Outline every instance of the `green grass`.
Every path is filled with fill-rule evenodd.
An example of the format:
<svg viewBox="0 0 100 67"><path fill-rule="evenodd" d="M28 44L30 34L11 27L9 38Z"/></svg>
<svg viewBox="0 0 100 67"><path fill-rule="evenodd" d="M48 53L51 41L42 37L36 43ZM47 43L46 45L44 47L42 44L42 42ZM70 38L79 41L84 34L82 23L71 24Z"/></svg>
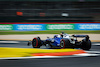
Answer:
<svg viewBox="0 0 100 67"><path fill-rule="evenodd" d="M46 31L0 31L0 35L5 35L14 34L12 35L17 34L58 34L63 31L64 32L70 34L100 34L100 30L96 31L88 31L76 30L50 30Z"/></svg>

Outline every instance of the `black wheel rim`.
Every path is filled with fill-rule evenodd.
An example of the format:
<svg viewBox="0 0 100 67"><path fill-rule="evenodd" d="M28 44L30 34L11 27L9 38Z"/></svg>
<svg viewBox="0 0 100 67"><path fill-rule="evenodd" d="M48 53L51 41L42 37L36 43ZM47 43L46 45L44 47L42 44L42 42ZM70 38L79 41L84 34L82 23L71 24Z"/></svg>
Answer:
<svg viewBox="0 0 100 67"><path fill-rule="evenodd" d="M64 41L61 41L60 46L62 48L64 48Z"/></svg>
<svg viewBox="0 0 100 67"><path fill-rule="evenodd" d="M33 39L33 46L36 46L36 39Z"/></svg>

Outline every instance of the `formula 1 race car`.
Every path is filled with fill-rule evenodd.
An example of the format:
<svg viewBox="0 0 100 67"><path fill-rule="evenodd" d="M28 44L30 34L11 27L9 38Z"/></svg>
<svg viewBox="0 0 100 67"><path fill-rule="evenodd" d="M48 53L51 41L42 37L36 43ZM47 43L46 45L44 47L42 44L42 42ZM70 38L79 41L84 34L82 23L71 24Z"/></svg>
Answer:
<svg viewBox="0 0 100 67"><path fill-rule="evenodd" d="M28 42L27 46L28 44L29 46L31 42L34 49L35 48L40 48L40 46L44 45L50 48L62 48L60 49L65 48L80 48L84 50L89 50L91 47L91 41L89 40L89 36L87 35L75 35L69 36L71 35L66 34L63 32L59 35L54 35L54 37L52 38L47 37L47 39L45 40L41 40L40 37L33 38L33 40ZM81 41L79 41L76 39L81 37L82 39L83 37L85 38Z"/></svg>

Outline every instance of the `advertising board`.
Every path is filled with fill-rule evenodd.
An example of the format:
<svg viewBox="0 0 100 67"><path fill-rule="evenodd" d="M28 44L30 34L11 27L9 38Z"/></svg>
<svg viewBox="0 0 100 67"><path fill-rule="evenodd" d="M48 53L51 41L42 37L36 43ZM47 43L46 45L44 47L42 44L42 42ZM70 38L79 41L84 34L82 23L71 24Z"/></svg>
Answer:
<svg viewBox="0 0 100 67"><path fill-rule="evenodd" d="M47 24L46 26L47 30L74 30L74 24Z"/></svg>
<svg viewBox="0 0 100 67"><path fill-rule="evenodd" d="M45 24L14 24L14 30L21 31L36 31L41 30L45 30Z"/></svg>
<svg viewBox="0 0 100 67"><path fill-rule="evenodd" d="M98 24L94 23L90 23L92 24L75 24L75 29L78 30L100 30L100 24L96 23Z"/></svg>
<svg viewBox="0 0 100 67"><path fill-rule="evenodd" d="M0 24L0 30L13 30L13 25L11 24Z"/></svg>

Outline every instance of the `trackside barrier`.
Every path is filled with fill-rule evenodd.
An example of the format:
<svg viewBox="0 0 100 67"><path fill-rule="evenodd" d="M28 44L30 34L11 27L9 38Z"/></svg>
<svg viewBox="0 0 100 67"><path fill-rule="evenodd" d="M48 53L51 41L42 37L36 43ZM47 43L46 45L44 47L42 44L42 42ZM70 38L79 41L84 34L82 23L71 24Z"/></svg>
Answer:
<svg viewBox="0 0 100 67"><path fill-rule="evenodd" d="M19 31L35 31L46 30L45 25L46 24L13 24L13 26L14 30Z"/></svg>
<svg viewBox="0 0 100 67"><path fill-rule="evenodd" d="M46 24L46 30L75 30L74 27L75 29L75 24Z"/></svg>
<svg viewBox="0 0 100 67"><path fill-rule="evenodd" d="M77 23L79 24L75 23L77 24L0 24L0 30L5 30L10 31L8 30L22 31L36 31L49 30L100 30L100 23L79 23L81 24Z"/></svg>
<svg viewBox="0 0 100 67"><path fill-rule="evenodd" d="M91 24L86 23L88 24L75 24L75 30L100 30L100 24L99 23L95 24L91 23Z"/></svg>
<svg viewBox="0 0 100 67"><path fill-rule="evenodd" d="M13 24L0 24L0 30L13 30Z"/></svg>

